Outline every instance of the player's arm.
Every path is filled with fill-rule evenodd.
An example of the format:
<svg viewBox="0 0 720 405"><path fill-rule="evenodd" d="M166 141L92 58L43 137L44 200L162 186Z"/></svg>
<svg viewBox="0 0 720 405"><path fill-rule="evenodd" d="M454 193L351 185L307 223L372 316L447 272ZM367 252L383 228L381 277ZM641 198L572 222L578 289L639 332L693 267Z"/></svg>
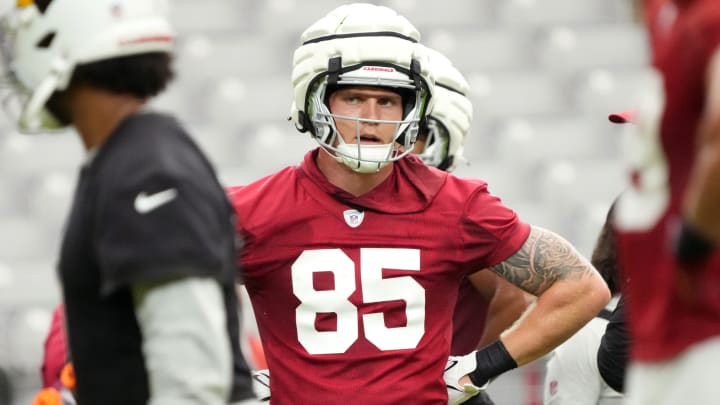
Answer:
<svg viewBox="0 0 720 405"><path fill-rule="evenodd" d="M479 271L467 277L472 284L488 303L487 315L485 325L482 336L477 347L483 347L498 339L503 331L509 328L520 316L534 298L491 271Z"/></svg>
<svg viewBox="0 0 720 405"><path fill-rule="evenodd" d="M709 65L706 80L706 93L705 108L701 119L696 137L697 146L695 163L692 168L683 203L684 225L676 245L676 252L681 262L695 262L702 259L715 249L720 240L720 212L717 208L720 204L720 50L716 50Z"/></svg>
<svg viewBox="0 0 720 405"><path fill-rule="evenodd" d="M611 298L606 284L589 262L578 253L571 244L553 232L537 227L532 227L530 234L520 249L508 259L490 268L495 272L513 284L538 297L534 308L526 313L521 321L497 341L475 353L474 359L477 363L474 371L468 375L475 385L480 386L503 372L541 357L570 337L597 314ZM470 383L469 379L465 377L459 382Z"/></svg>
<svg viewBox="0 0 720 405"><path fill-rule="evenodd" d="M143 337L143 347L151 395L149 405L226 405L231 387L232 357L226 326L226 317L222 291L217 281L211 278L194 278L189 277L158 283L137 283L131 287L138 321Z"/></svg>

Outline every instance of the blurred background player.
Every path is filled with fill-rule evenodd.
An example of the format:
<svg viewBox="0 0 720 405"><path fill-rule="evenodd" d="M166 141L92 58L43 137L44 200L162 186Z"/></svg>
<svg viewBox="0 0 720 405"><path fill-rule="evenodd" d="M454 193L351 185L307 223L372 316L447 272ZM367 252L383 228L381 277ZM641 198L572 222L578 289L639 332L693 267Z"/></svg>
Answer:
<svg viewBox="0 0 720 405"><path fill-rule="evenodd" d="M253 397L248 370L237 346L238 326L234 288L236 246L234 239L232 210L208 160L173 117L145 110L146 101L164 90L174 75L170 64L175 36L166 18L164 3L141 0L108 1L40 0L19 2L2 20L0 38L4 66L19 107L16 124L23 132L45 132L74 126L88 154L80 172L73 205L67 221L58 264L66 318L69 353L74 372L74 392L79 404L173 404L217 405ZM6 98L8 110L13 106Z"/></svg>
<svg viewBox="0 0 720 405"><path fill-rule="evenodd" d="M402 16L385 7L357 3L336 8L305 31L294 56L293 81L295 93L293 122L301 132L309 131L320 147L308 152L302 163L230 191L239 219L238 232L244 242L241 258L245 283L253 305L273 382L275 403L316 402L344 404L350 391L357 403L436 403L448 400L447 385L469 395L476 394L492 377L541 357L589 321L610 300L607 286L591 265L557 234L524 223L488 191L485 182L461 179L425 165L410 153L434 88L434 79L420 45L418 30ZM488 268L539 298L538 303L514 329L481 350L446 361L450 350L451 321L460 281L469 274Z"/></svg>
<svg viewBox="0 0 720 405"><path fill-rule="evenodd" d="M609 304L591 321L570 338L555 349L546 364L546 372L544 388L544 405L619 405L623 403L622 395L607 384L600 372L598 362L598 350L610 318L620 297L621 278L616 259L615 239L611 224L612 206L599 235L590 261L603 277L613 297Z"/></svg>
<svg viewBox="0 0 720 405"><path fill-rule="evenodd" d="M715 404L720 396L720 386L716 378L720 371L720 254L716 248L720 238L720 86L720 8L716 0L648 0L643 3L652 54L652 63L662 78L662 95L655 111L647 112L645 106L640 107L637 118L640 140L628 154L633 160L632 185L618 200L615 218L620 264L629 279L626 295L627 320L633 341L627 383L628 403L661 405L682 403Z"/></svg>

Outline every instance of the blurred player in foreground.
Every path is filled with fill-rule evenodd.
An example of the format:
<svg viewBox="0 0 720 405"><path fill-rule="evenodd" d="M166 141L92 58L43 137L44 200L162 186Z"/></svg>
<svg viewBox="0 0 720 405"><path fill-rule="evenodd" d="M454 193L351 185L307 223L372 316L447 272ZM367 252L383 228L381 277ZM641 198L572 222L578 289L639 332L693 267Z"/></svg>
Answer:
<svg viewBox="0 0 720 405"><path fill-rule="evenodd" d="M720 238L720 91L720 8L717 0L646 0L644 4L645 25L649 33L653 66L661 76L662 92L654 108L640 106L636 122L639 129L636 141L628 151L633 170L631 186L618 200L615 218L620 264L629 279L626 295L626 315L633 343L627 382L628 403L641 405L688 404L716 404L720 395L720 384L716 381L720 371L720 252L717 248Z"/></svg>
<svg viewBox="0 0 720 405"><path fill-rule="evenodd" d="M171 59L174 37L162 2L139 0L22 0L2 19L0 33L2 59L13 99L5 98L8 109L17 101L17 125L23 132L44 132L73 126L87 151L60 250L58 269L61 281L73 378L67 380L77 402L82 405L191 405L217 405L253 397L249 373L237 345L238 325L234 287L236 251L231 207L209 161L173 117L144 109L147 100L163 91L172 78Z"/></svg>

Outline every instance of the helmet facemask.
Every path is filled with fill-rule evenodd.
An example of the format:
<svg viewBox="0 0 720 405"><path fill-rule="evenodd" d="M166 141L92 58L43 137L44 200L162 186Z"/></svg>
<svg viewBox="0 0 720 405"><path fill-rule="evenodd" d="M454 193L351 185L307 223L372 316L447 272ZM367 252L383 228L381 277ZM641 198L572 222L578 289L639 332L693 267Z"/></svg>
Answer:
<svg viewBox="0 0 720 405"><path fill-rule="evenodd" d="M0 25L0 53L2 73L0 80L0 100L8 115L15 119L21 132L32 133L63 129L68 123L57 119L46 106L55 92L61 92L67 89L77 66L132 55L157 52L171 53L173 49L173 32L166 17L166 5L164 1L131 0L54 0L41 2L23 1L4 16Z"/></svg>
<svg viewBox="0 0 720 405"><path fill-rule="evenodd" d="M0 21L0 104L10 119L18 123L23 132L34 132L37 128L42 128L43 132L63 129L65 126L45 108L45 103L50 98L57 87L60 77L64 72L60 63L54 73L45 78L34 91L26 87L18 77L13 66L14 56L17 52L14 48L18 25L31 14L38 11L27 7L18 13L4 16Z"/></svg>
<svg viewBox="0 0 720 405"><path fill-rule="evenodd" d="M365 173L376 172L388 164L398 160L410 153L418 135L420 122L428 99L428 93L420 83L418 66L414 63L410 71L385 63L374 63L370 62L341 69L330 69L327 75L319 76L310 88L306 109L314 139L338 161L346 165L356 172ZM403 97L403 118L399 120L380 120L343 116L331 113L328 106L329 95L335 90L344 86L366 86L386 88L398 93ZM395 126L392 143L380 145L361 144L361 123L370 123ZM355 143L346 143L336 125L339 120L355 121ZM329 61L330 66L340 66L339 58L334 58Z"/></svg>

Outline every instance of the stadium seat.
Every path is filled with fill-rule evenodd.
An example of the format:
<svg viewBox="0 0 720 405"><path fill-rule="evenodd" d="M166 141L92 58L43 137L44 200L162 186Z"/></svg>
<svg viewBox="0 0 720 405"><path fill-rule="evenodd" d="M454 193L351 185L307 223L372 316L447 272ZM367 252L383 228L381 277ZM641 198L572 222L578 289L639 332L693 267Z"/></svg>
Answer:
<svg viewBox="0 0 720 405"><path fill-rule="evenodd" d="M570 231L568 222L562 217L562 213L558 212L553 206L545 204L543 201L526 199L515 203L508 204L518 215L521 220L534 226L538 226L555 232L567 238Z"/></svg>
<svg viewBox="0 0 720 405"><path fill-rule="evenodd" d="M257 29L267 35L266 39L279 40L283 40L288 37L292 37L295 41L305 29L319 18L342 4L335 0L315 0L311 1L297 0L268 0L260 2L257 18Z"/></svg>
<svg viewBox="0 0 720 405"><path fill-rule="evenodd" d="M628 181L625 165L622 161L615 159L589 159L569 159L548 161L539 165L537 169L537 177L535 195L557 210L566 213L571 213L577 207L587 203L601 202L609 207L610 202L625 188Z"/></svg>
<svg viewBox="0 0 720 405"><path fill-rule="evenodd" d="M81 166L85 153L84 147L78 137L71 130L66 132L54 134L28 135L13 133L4 138L0 139L0 169L6 175L26 175L40 173L48 170L77 169Z"/></svg>
<svg viewBox="0 0 720 405"><path fill-rule="evenodd" d="M241 129L238 135L243 152L232 164L220 169L220 178L224 185L239 185L248 183L275 172L288 166L294 166L301 163L306 152L318 146L316 142L311 139L309 133L300 133L288 122L276 123L266 122L247 126Z"/></svg>
<svg viewBox="0 0 720 405"><path fill-rule="evenodd" d="M494 24L496 0L454 0L451 7L446 2L438 1L416 0L388 0L386 5L396 10L420 29L421 33L438 26L468 26L477 28Z"/></svg>
<svg viewBox="0 0 720 405"><path fill-rule="evenodd" d="M72 171L51 171L37 177L34 181L30 182L27 192L27 205L31 216L42 223L47 230L49 237L58 241L62 232L62 229L71 206L75 189L77 178L76 172Z"/></svg>
<svg viewBox="0 0 720 405"><path fill-rule="evenodd" d="M554 26L542 31L534 47L536 60L541 67L549 72L570 76L576 73L591 69L608 68L636 68L648 65L648 52L645 34L640 26L610 24L573 27L565 26Z"/></svg>
<svg viewBox="0 0 720 405"><path fill-rule="evenodd" d="M661 85L655 73L648 68L635 68L633 69L616 69L612 70L600 69L592 70L581 76L573 91L574 104L581 113L588 117L597 117L606 122L607 115L614 112L636 109L644 98L653 96L651 91Z"/></svg>
<svg viewBox="0 0 720 405"><path fill-rule="evenodd" d="M219 34L199 34L183 36L178 46L178 51L176 67L178 71L178 79L187 81L192 80L196 82L231 75L249 78L261 75L270 75L280 73L284 75L284 81L289 83L292 57L291 50L268 44L262 36L256 33L244 34L233 33L229 34Z"/></svg>
<svg viewBox="0 0 720 405"><path fill-rule="evenodd" d="M495 138L495 147L496 156L509 162L514 161L527 166L536 164L540 162L567 159L612 157L617 154L616 147L618 143L615 137L600 130L600 126L584 117L569 111L566 115L555 115L532 119L510 119L502 123L496 133L492 134ZM606 117L597 116L597 121L605 124L602 120Z"/></svg>
<svg viewBox="0 0 720 405"><path fill-rule="evenodd" d="M571 230L568 236L573 240L573 243L578 250L589 258L596 242L600 231L605 221L606 217L614 198L603 198L603 199L584 202L578 205L573 213L573 220L569 222Z"/></svg>
<svg viewBox="0 0 720 405"><path fill-rule="evenodd" d="M173 0L169 9L171 19L177 31L181 33L216 32L227 32L248 31L254 28L255 12L257 2L250 0L205 0L201 1L191 0Z"/></svg>
<svg viewBox="0 0 720 405"><path fill-rule="evenodd" d="M7 335L7 347L11 350L8 354L7 364L16 370L36 370L36 379L39 384L40 376L38 372L42 363L44 339L50 324L52 314L50 305L41 305L33 303L21 304L16 303L2 331Z"/></svg>
<svg viewBox="0 0 720 405"><path fill-rule="evenodd" d="M50 235L46 226L41 220L25 215L14 215L0 218L0 259L27 259L41 257L48 257L55 256L58 250L56 245L57 235Z"/></svg>
<svg viewBox="0 0 720 405"><path fill-rule="evenodd" d="M457 28L451 26L429 30L424 37L429 46L445 54L461 72L466 73L476 71L490 71L500 69L517 69L530 64L532 54L529 48L532 39L524 32L515 30L498 28L472 28L461 26Z"/></svg>
<svg viewBox="0 0 720 405"><path fill-rule="evenodd" d="M290 122L283 122L279 124L271 123L262 123L254 127L246 145L248 153L247 164L263 168L269 173L291 165L296 165L301 162L306 152L318 146L308 133L299 133Z"/></svg>
<svg viewBox="0 0 720 405"><path fill-rule="evenodd" d="M614 21L613 5L607 0L499 0L498 5L498 25L523 28L561 24L590 24Z"/></svg>
<svg viewBox="0 0 720 405"><path fill-rule="evenodd" d="M194 121L186 123L186 128L192 137L214 165L221 167L225 165L230 165L234 163L243 156L243 147L239 142L238 135L235 128L231 126L213 125L206 121Z"/></svg>
<svg viewBox="0 0 720 405"><path fill-rule="evenodd" d="M488 183L488 190L493 194L499 197L506 204L513 206L521 203L531 198L530 188L527 182L528 179L526 174L518 170L516 166L509 167L508 163L497 159L474 161L466 166L460 166L455 170L454 174L463 178L476 178L484 180Z"/></svg>
<svg viewBox="0 0 720 405"><path fill-rule="evenodd" d="M498 72L490 74L480 72L472 72L467 74L471 90L471 98L473 102L476 119L501 118L547 114L556 114L568 110L566 93L558 80L539 71L524 70Z"/></svg>
<svg viewBox="0 0 720 405"><path fill-rule="evenodd" d="M285 124L290 114L290 108L293 96L292 88L288 76L257 76L250 78L237 75L220 76L215 81L208 83L207 93L198 109L209 124L221 127L233 127L270 121L279 124Z"/></svg>

